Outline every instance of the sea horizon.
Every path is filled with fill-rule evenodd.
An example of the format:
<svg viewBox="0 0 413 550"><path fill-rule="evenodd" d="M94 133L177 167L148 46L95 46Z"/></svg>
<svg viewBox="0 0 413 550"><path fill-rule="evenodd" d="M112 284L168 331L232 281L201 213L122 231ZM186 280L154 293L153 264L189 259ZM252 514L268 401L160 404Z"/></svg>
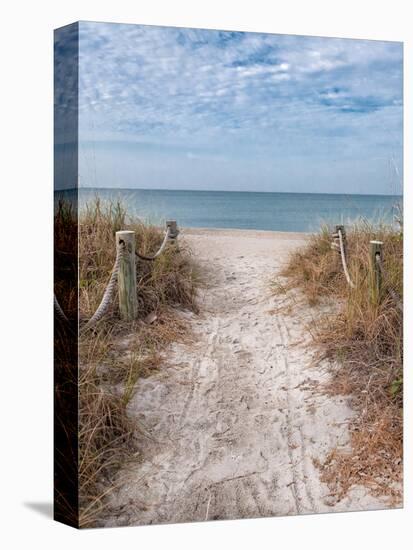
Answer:
<svg viewBox="0 0 413 550"><path fill-rule="evenodd" d="M65 191L65 195L78 192L80 210L97 197L104 202L119 201L123 204L129 215L154 224L163 224L168 219L175 219L180 227L204 229L249 229L269 231L312 233L318 231L322 225L351 224L364 219L373 224L393 224L404 195L337 193L310 193L284 192L168 189L113 188L80 187Z"/></svg>
<svg viewBox="0 0 413 550"><path fill-rule="evenodd" d="M328 195L351 196L391 197L403 198L403 194L383 193L349 193L327 192L317 192L281 191L249 190L236 190L210 189L160 188L128 187L106 187L84 186L80 186L67 189L67 191L82 190L89 190L103 191L107 190L114 191L138 191L165 192L170 191L174 192L217 193L234 193L257 194L277 194L300 195Z"/></svg>

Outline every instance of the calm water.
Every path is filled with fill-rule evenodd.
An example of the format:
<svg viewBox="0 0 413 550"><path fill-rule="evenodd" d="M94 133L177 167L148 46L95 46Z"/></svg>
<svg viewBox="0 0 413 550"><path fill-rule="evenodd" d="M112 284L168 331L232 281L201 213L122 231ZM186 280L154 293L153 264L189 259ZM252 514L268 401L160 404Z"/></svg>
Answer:
<svg viewBox="0 0 413 550"><path fill-rule="evenodd" d="M129 213L155 223L162 223L167 219L176 219L179 225L185 227L204 227L253 229L302 232L317 231L322 223L334 224L345 223L361 218L367 219L373 222L383 221L392 222L395 204L401 202L401 197L394 196L364 195L272 193L206 191L88 189L84 188L80 190L80 207L98 195L102 200L113 200L120 199L127 208Z"/></svg>

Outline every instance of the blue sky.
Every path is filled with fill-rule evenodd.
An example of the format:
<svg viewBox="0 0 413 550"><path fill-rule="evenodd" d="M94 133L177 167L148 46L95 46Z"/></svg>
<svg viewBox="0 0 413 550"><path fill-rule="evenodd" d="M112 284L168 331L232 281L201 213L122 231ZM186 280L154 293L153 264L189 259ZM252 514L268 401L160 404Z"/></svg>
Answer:
<svg viewBox="0 0 413 550"><path fill-rule="evenodd" d="M401 43L147 26L81 22L79 37L79 177L81 186L105 187L199 189L262 191L368 193L386 194L401 193L402 147L402 67L403 51Z"/></svg>

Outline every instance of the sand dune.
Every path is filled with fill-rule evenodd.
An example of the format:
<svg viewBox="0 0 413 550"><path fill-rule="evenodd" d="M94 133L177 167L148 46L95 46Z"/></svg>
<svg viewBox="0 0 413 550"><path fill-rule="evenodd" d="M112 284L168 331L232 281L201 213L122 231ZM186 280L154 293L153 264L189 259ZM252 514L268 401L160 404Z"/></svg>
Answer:
<svg viewBox="0 0 413 550"><path fill-rule="evenodd" d="M195 343L175 344L167 352L163 372L139 381L137 391L130 405L130 412L144 428L147 434L142 441L143 461L122 471L118 480L120 487L112 496L113 513L105 525L142 524L241 518L384 508L384 503L368 494L364 488L355 489L339 503L321 481L313 460L323 458L332 447L348 445L347 424L353 413L344 398L324 396L317 388L328 375L322 365L314 366L307 324L323 311L297 306L288 312L274 312L285 298L271 296L270 282L286 261L289 252L305 242L304 234L226 230L183 230L182 238L190 244L206 278L206 284L200 297L200 316L182 312L194 337Z"/></svg>

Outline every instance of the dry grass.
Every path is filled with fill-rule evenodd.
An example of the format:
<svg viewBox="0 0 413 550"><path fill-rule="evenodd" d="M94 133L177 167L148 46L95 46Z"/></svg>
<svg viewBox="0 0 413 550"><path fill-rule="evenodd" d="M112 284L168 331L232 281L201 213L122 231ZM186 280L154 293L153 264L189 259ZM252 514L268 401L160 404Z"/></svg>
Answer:
<svg viewBox="0 0 413 550"><path fill-rule="evenodd" d="M76 317L77 317L77 287L76 283L77 265L77 244L78 240L77 223L77 213L73 203L61 201L56 204L54 234L54 242L55 246L54 263L55 294L72 322L68 325L60 323L56 316L55 321L54 348L54 449L55 458L54 465L54 487L55 501L54 518L77 527L78 519L77 480L78 468L77 445L77 406L78 384Z"/></svg>
<svg viewBox="0 0 413 550"><path fill-rule="evenodd" d="M403 292L403 229L388 227L373 227L367 223L361 223L347 230L347 256L350 275L355 285L353 289L346 283L339 254L330 248L331 239L330 232L326 229L313 236L305 248L293 254L283 274L287 279L287 283L278 289L284 291L294 287L300 288L306 300L311 306L327 300L333 300L336 306L333 313L322 318L313 333L320 352L320 358L329 358L333 377L325 390L333 394L348 394L357 414L350 427L352 450L350 454L334 449L321 466L323 479L338 498L342 498L350 488L356 485L367 485L373 493L388 496L398 503L401 497L400 483L402 479L402 437L403 335L402 314L391 292L390 287L401 297ZM372 271L369 260L369 240L380 240L384 242L383 261L386 270L380 297L371 292Z"/></svg>
<svg viewBox="0 0 413 550"><path fill-rule="evenodd" d="M115 232L122 229L134 230L136 234L136 249L145 255L157 251L163 239L163 230L156 226L149 225L135 220L130 220L124 207L119 203L107 203L102 205L101 200L97 199L83 210L80 217L79 254L80 311L82 316L88 318L93 314L99 304L110 275L116 257ZM178 304L183 307L195 308L194 265L189 261L190 251L181 247L179 255L172 246L166 248L163 254L154 262L137 260L137 275L139 310L141 318L151 311L156 311L167 305ZM116 303L112 314L117 315Z"/></svg>
<svg viewBox="0 0 413 550"><path fill-rule="evenodd" d="M140 376L146 376L162 365L161 351L169 341L185 337L185 326L174 317L173 308L177 306L195 310L196 275L189 251L181 245L179 249L170 245L155 262L137 261L137 271L139 318L131 323L120 322L116 300L109 313L94 330L86 332L80 340L79 421L79 479L80 526L85 527L97 525L105 513L108 493L113 490L116 473L124 462L139 457L139 427L133 424L127 414L127 405L133 394L137 380ZM102 205L98 199L80 214L79 242L80 318L89 318L98 306L111 272L115 259L115 232L121 229L131 229L136 231L136 249L148 255L158 249L163 237L163 229L128 219L125 209L119 204ZM156 312L157 318L155 323L148 325L142 321L149 312Z"/></svg>

